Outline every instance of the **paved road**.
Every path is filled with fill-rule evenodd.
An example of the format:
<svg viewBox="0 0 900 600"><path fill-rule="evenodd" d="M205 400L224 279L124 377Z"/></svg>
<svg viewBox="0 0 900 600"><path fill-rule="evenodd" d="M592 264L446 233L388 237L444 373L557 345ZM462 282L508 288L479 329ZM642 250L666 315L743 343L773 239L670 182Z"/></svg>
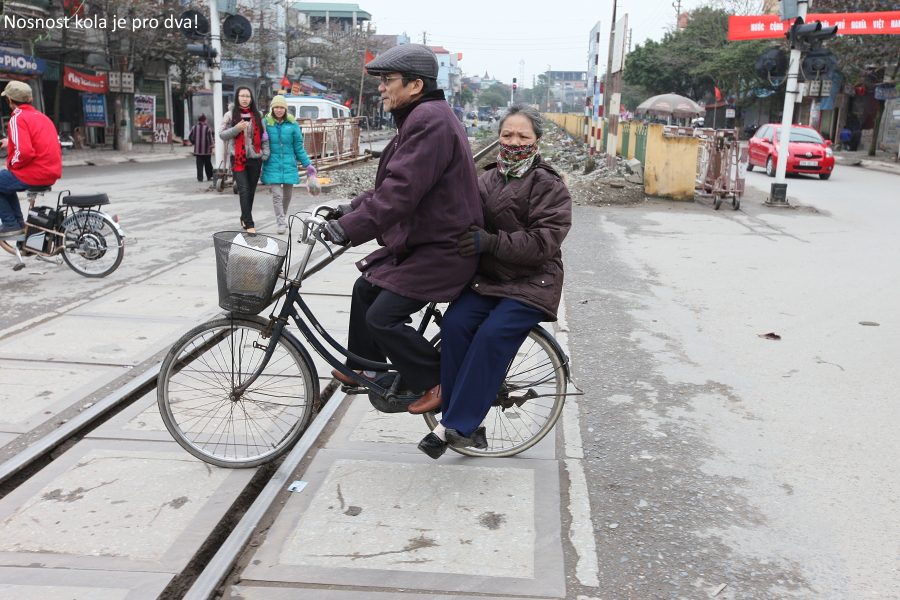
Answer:
<svg viewBox="0 0 900 600"><path fill-rule="evenodd" d="M896 302L900 289L900 240L894 230L900 219L896 176L857 169L839 169L830 182L790 178L788 192L801 205L817 207L788 210L763 207L761 192L750 193L741 211L713 211L709 205L654 202L639 208L579 208L566 256L570 338L578 378L589 394L582 406L586 463L600 563L601 587L617 598L698 598L722 589L717 598L883 598L895 596L900 579L896 566L900 530L895 503L898 493L896 369L900 356ZM768 189L768 177L751 172L750 184ZM782 337L777 341L758 337L771 331Z"/></svg>
<svg viewBox="0 0 900 600"><path fill-rule="evenodd" d="M556 455L546 444L535 456L502 464L452 459L441 464L454 500L434 512L462 519L477 508L475 524L458 530L460 547L414 543L418 535L443 536L445 521L396 519L446 499L434 491L432 464L417 455L413 443L422 432L419 420L373 419L362 404L352 404L307 476L310 494L289 500L293 508L260 547L250 577L256 590L230 589L236 595L274 598L268 582L326 583L329 598L377 597L370 589L466 590L572 598L689 598L890 597L899 582L894 562L900 532L891 501L897 497L893 369L900 358L896 315L898 245L889 224L897 222L897 208L877 193L897 178L850 169L827 182L790 180L789 194L814 209L765 209L759 195L745 199L743 211L713 211L708 205L655 202L635 208L577 207L575 227L566 247L569 336L576 378L587 394L579 400L592 528L586 519L577 449ZM215 309L208 233L236 224L236 197L208 192L191 180L194 165L190 159L153 164L68 170L62 185L76 191L108 190L128 232L140 239L114 277L87 281L63 266L0 272L0 284L8 293L0 317L5 375L29 330L41 346L35 357L59 351L70 363L49 362L34 369L90 379L92 368L126 371L147 358L147 348ZM149 398L63 457L52 469L0 502L4 534L0 560L0 593L23 594L37 551L46 576L82 590L97 582L88 570L105 569L117 589L161 590L188 557L192 542L212 525L247 477L203 468L166 440ZM458 488L480 493L471 469L522 490L511 498L491 493L475 501ZM97 344L117 328L84 323L110 323L121 310L133 315L126 340ZM111 359L99 367L88 367L71 348L79 344ZM356 530L367 539L381 540L359 556L359 545L331 533ZM6 387L0 394L8 421L25 408ZM322 284L324 306L338 306L328 286L353 280L348 272ZM65 398L28 397L51 408L78 397L72 380ZM70 322L63 347L43 322ZM483 560L466 550L471 541L474 549L503 552L504 561ZM265 228L273 223L263 194L257 218ZM808 196L804 189L837 191L834 196ZM536 526L539 535L517 539L515 534ZM591 557L585 535L599 547L597 561ZM98 549L95 556L78 557L79 548ZM779 342L757 337L769 331L781 335ZM840 190L875 190L870 198ZM178 314L159 314L174 301ZM385 531L379 522L407 524ZM19 384L36 392L33 380Z"/></svg>

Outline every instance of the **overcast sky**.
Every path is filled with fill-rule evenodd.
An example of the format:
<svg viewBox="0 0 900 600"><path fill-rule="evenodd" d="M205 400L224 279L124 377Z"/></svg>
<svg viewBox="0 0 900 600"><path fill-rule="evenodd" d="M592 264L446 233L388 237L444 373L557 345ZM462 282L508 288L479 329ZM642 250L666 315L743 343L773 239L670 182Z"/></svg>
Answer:
<svg viewBox="0 0 900 600"><path fill-rule="evenodd" d="M604 61L609 42L609 25L612 14L612 0L525 0L517 3L486 0L458 0L410 3L396 0L358 0L359 7L372 15L372 21L379 34L408 34L413 42L422 43L424 32L428 45L440 45L452 52L460 52L464 55L460 66L466 75L484 75L485 71L508 84L514 76L528 88L534 76L549 70L586 70L588 35L597 21L601 21L601 43ZM617 20L623 13L628 13L629 26L632 30L632 47L649 38L659 40L668 29L674 28L676 12L672 0L618 0ZM682 12L704 4L704 0L681 0Z"/></svg>

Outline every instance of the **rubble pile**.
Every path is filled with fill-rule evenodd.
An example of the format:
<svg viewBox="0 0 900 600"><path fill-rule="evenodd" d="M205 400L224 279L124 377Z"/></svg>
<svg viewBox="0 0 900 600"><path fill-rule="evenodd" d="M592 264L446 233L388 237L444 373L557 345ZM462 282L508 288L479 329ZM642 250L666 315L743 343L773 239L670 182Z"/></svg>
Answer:
<svg viewBox="0 0 900 600"><path fill-rule="evenodd" d="M607 154L601 154L590 156L585 146L571 139L560 127L550 124L541 141L541 150L543 158L563 175L575 203L589 205L613 205L636 204L644 201L642 178L639 167L635 167L622 157L615 157L615 165L611 170L607 164Z"/></svg>
<svg viewBox="0 0 900 600"><path fill-rule="evenodd" d="M560 128L549 123L540 144L542 157L562 175L569 188L575 203L585 205L625 205L643 202L644 198L640 163L617 157L614 168L607 167L607 154L590 156L584 145L573 140ZM335 187L331 191L329 201L352 198L373 187L378 163L377 157L352 167L326 172ZM493 140L492 135L489 139L476 139L473 143L475 151ZM487 156L479 163L479 167L496 160L496 156Z"/></svg>

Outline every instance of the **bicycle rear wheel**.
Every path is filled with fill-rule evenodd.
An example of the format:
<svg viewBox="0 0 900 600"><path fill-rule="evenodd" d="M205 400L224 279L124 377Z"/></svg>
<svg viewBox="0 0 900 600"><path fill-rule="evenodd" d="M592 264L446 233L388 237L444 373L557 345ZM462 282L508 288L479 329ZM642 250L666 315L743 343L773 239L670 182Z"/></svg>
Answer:
<svg viewBox="0 0 900 600"><path fill-rule="evenodd" d="M216 318L187 332L173 347L162 364L158 381L158 404L163 421L175 440L190 453L204 461L221 467L236 468L254 467L273 460L293 446L302 434L319 400L319 389L310 366L287 332L280 336L270 360L254 383L237 399L231 394L257 370L272 339L262 336L267 321L257 317Z"/></svg>
<svg viewBox="0 0 900 600"><path fill-rule="evenodd" d="M62 256L67 265L76 272L86 277L104 277L117 269L124 258L124 241L112 219L105 214L95 211L78 211L64 223L64 249Z"/></svg>
<svg viewBox="0 0 900 600"><path fill-rule="evenodd" d="M564 405L567 382L565 363L567 359L559 353L550 336L542 327L536 326L530 332L507 369L507 373L492 407L481 425L485 426L488 449L478 449L471 447L452 449L464 455L473 456L509 457L531 448L550 432L561 414ZM424 417L431 430L438 424L438 417L433 413L426 413Z"/></svg>

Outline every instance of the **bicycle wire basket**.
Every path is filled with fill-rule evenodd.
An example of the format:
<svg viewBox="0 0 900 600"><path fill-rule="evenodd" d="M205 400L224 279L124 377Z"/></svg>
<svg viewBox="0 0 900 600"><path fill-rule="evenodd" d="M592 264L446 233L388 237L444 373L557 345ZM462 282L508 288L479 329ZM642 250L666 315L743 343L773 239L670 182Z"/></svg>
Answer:
<svg viewBox="0 0 900 600"><path fill-rule="evenodd" d="M283 240L259 234L253 234L237 231L226 231L213 234L217 268L217 277L220 308L234 312L248 314L257 314L271 303L274 289L286 257L288 246Z"/></svg>

